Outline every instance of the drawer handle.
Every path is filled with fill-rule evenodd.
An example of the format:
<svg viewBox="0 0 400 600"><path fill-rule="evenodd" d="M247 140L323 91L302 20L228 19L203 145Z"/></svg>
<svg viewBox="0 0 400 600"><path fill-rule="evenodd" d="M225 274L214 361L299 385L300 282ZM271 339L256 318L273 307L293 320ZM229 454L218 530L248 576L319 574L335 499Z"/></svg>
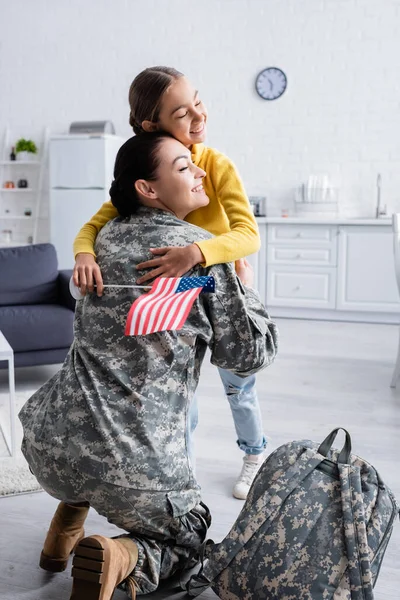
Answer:
<svg viewBox="0 0 400 600"><path fill-rule="evenodd" d="M300 291L302 286L299 285L295 287L293 291L296 292Z"/></svg>
<svg viewBox="0 0 400 600"><path fill-rule="evenodd" d="M302 232L298 232L296 237L299 238L303 237L302 236Z"/></svg>
<svg viewBox="0 0 400 600"><path fill-rule="evenodd" d="M302 257L302 255L301 254L297 254L296 257L296 259L301 259Z"/></svg>

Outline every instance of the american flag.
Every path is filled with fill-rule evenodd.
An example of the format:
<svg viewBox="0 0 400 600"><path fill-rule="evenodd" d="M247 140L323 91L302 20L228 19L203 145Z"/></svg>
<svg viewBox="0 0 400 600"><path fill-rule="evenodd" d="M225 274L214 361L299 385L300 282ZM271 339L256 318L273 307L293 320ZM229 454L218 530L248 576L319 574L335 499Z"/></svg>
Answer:
<svg viewBox="0 0 400 600"><path fill-rule="evenodd" d="M181 329L186 320L194 301L202 291L215 292L215 282L212 276L201 276L199 277L159 278L155 280L150 291L137 299L132 305L128 314L125 331L125 335L143 335L168 330L177 330Z"/></svg>

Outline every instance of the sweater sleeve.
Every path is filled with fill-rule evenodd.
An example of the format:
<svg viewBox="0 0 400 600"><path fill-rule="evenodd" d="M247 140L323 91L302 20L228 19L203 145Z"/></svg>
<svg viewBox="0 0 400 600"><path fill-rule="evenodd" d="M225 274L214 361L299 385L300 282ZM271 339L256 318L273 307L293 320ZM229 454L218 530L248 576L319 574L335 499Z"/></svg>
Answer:
<svg viewBox="0 0 400 600"><path fill-rule="evenodd" d="M94 246L97 235L105 224L119 215L117 210L110 201L106 201L101 207L97 213L81 228L74 241L73 248L75 258L78 253L89 253L95 256Z"/></svg>
<svg viewBox="0 0 400 600"><path fill-rule="evenodd" d="M205 258L204 266L209 266L221 263L232 262L257 252L260 248L260 240L258 226L251 208L241 179L233 163L225 156L221 154L216 159L209 174L212 178L215 193L227 216L231 231L217 236L211 239L196 243Z"/></svg>

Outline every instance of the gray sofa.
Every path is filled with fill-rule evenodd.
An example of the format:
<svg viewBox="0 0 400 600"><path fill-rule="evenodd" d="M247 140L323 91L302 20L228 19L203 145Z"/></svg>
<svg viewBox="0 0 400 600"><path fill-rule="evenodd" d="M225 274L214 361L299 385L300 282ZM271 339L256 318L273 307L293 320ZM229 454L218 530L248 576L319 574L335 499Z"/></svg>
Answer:
<svg viewBox="0 0 400 600"><path fill-rule="evenodd" d="M0 248L0 329L14 350L15 367L62 363L65 358L73 339L73 325L75 302L69 292L69 281L72 271L58 271L57 257L54 246L50 244L37 244L24 247ZM7 366L4 361L0 363L0 369Z"/></svg>

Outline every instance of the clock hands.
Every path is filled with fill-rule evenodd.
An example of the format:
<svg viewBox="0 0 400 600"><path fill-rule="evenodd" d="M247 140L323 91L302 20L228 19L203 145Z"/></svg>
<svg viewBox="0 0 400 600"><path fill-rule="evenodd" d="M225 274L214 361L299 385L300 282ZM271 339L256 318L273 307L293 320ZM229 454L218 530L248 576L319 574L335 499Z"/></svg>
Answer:
<svg viewBox="0 0 400 600"><path fill-rule="evenodd" d="M266 100L275 100L281 96L285 92L287 85L287 79L285 73L280 69L276 67L268 67L259 73L256 79L256 90L260 97Z"/></svg>

